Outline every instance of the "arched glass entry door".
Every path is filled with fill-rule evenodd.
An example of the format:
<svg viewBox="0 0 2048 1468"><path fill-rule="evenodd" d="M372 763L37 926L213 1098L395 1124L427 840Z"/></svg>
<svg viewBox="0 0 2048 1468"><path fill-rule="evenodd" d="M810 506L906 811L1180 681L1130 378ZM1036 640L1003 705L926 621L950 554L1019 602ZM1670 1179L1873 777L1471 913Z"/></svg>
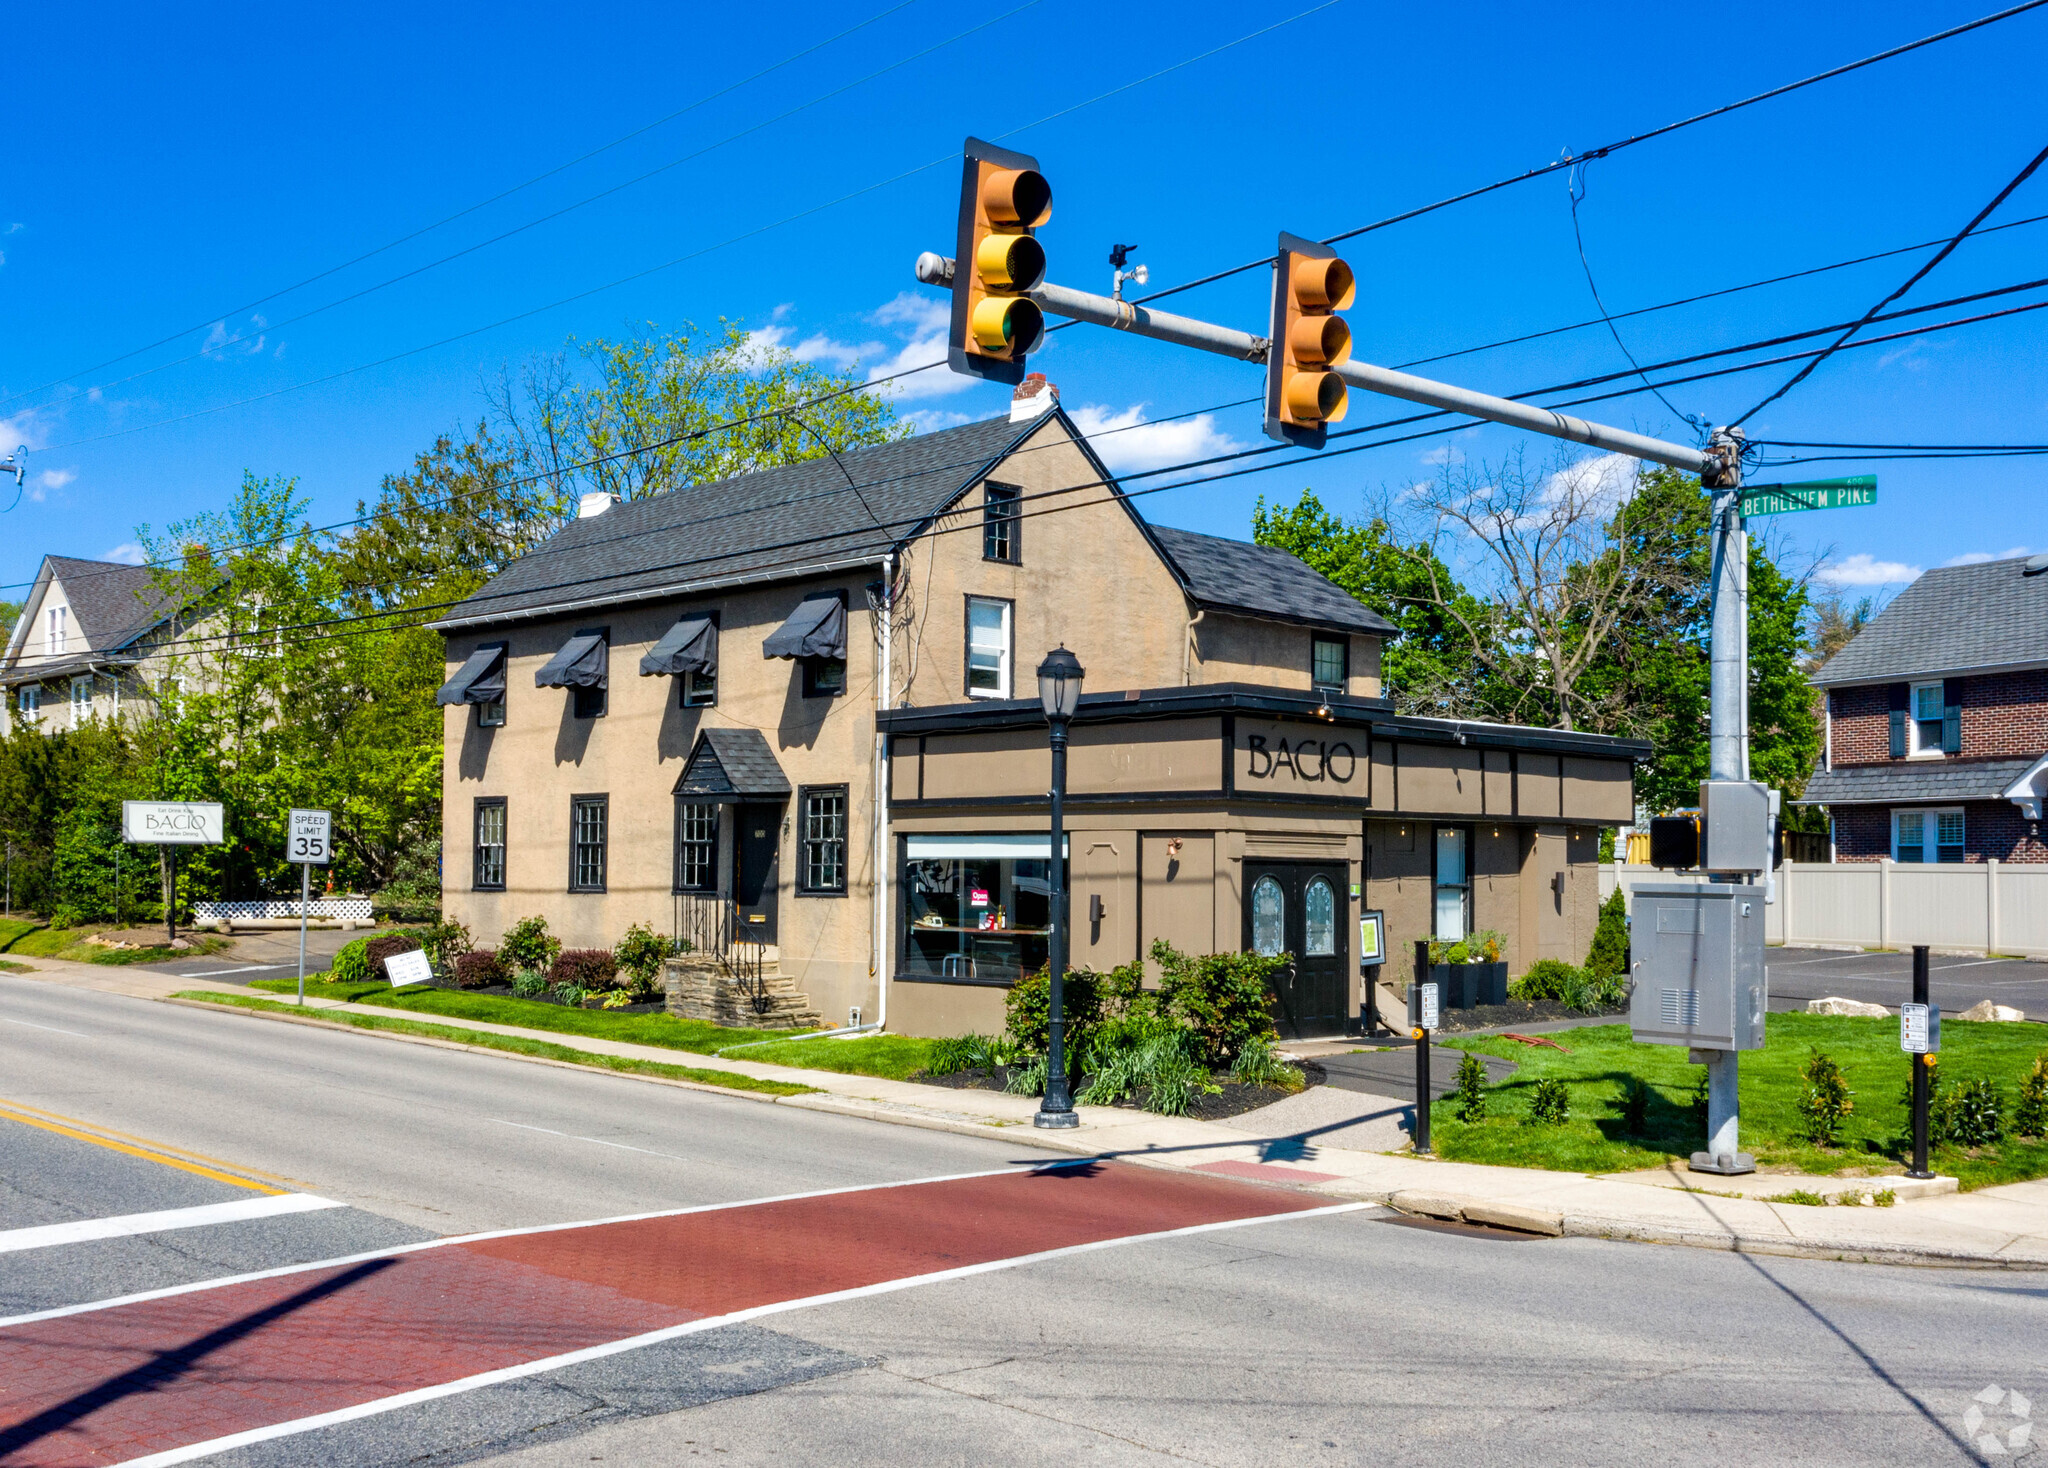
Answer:
<svg viewBox="0 0 2048 1468"><path fill-rule="evenodd" d="M1342 1034L1349 1006L1350 986L1346 963L1349 946L1346 929L1348 870L1343 864L1256 861L1248 858L1244 864L1247 882L1244 917L1244 948L1265 957L1287 956L1290 962L1274 979L1274 1021L1285 1039Z"/></svg>

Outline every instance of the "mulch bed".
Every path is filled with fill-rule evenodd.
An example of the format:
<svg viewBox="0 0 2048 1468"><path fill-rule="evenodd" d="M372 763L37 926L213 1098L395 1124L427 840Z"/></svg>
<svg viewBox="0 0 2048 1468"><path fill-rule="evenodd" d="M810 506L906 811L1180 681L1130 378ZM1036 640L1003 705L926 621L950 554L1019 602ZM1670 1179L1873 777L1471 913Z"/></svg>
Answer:
<svg viewBox="0 0 2048 1468"><path fill-rule="evenodd" d="M431 987L450 992L496 997L521 998L530 1002L563 1005L562 1001L549 994L518 996L509 984L498 984L475 988L466 988L451 980L436 978L430 981ZM601 1012L616 1014L645 1014L662 1012L666 1009L665 1000L656 1000L628 1005ZM568 1006L563 1007L579 1007L596 1008L596 1006Z"/></svg>
<svg viewBox="0 0 2048 1468"><path fill-rule="evenodd" d="M1511 1000L1505 1004L1475 1006L1470 1009L1441 1009L1439 1033L1453 1033L1520 1026L1538 1022L1566 1020L1596 1020L1602 1017L1627 1014L1626 1004L1600 1010L1589 1016L1570 1009L1561 1002ZM1405 1013L1387 1018L1397 1029L1405 1030Z"/></svg>
<svg viewBox="0 0 2048 1468"><path fill-rule="evenodd" d="M1220 1092L1195 1096L1186 1115L1194 1119L1217 1120L1247 1113L1300 1092L1276 1086L1246 1086L1231 1080L1226 1072L1212 1075L1212 1083L1221 1086ZM1005 1091L1008 1079L1009 1067L980 1068L939 1076L920 1073L912 1078L919 1083L943 1088ZM1288 1062L1303 1075L1303 1089L1326 1083L1325 1068L1310 1059ZM1115 1104L1124 1109L1143 1109L1145 1092L1142 1088L1131 1097ZM1086 1076L1076 1081L1073 1088L1076 1095L1087 1086Z"/></svg>

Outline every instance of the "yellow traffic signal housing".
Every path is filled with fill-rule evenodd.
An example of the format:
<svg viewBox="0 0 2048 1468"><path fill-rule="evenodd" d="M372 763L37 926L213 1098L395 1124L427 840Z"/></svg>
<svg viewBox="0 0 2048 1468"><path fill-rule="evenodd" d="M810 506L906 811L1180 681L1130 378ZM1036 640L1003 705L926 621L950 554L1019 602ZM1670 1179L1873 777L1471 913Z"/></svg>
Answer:
<svg viewBox="0 0 2048 1468"><path fill-rule="evenodd" d="M1045 336L1042 311L1026 294L1044 279L1048 262L1032 231L1050 218L1051 191L1034 158L970 138L965 143L949 342L949 362L954 371L1014 384L1023 380L1025 360Z"/></svg>
<svg viewBox="0 0 2048 1468"><path fill-rule="evenodd" d="M1349 308L1356 296L1352 270L1326 246L1282 232L1279 237L1269 338L1265 431L1269 436L1304 447L1323 448L1328 424L1342 420L1347 406L1347 385L1332 369L1350 358L1350 327L1335 312Z"/></svg>

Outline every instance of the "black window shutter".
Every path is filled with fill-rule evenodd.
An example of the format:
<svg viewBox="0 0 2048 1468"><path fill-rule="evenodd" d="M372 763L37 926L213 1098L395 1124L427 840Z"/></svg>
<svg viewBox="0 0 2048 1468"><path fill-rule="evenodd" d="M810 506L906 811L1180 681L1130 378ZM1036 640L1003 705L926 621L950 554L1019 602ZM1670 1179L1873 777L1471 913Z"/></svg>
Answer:
<svg viewBox="0 0 2048 1468"><path fill-rule="evenodd" d="M1909 684L1895 683L1888 686L1889 712L1889 749L1891 759L1904 758L1906 754L1906 721L1910 696Z"/></svg>
<svg viewBox="0 0 2048 1468"><path fill-rule="evenodd" d="M1944 679L1944 706L1942 748L1946 754L1960 754L1960 717L1963 692L1963 680L1959 678Z"/></svg>

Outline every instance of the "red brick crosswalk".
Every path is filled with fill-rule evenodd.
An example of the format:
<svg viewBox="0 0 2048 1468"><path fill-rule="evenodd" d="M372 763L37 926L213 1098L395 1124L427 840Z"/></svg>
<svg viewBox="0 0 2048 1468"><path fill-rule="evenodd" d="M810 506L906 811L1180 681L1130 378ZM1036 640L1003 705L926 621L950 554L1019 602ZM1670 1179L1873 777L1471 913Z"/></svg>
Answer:
<svg viewBox="0 0 2048 1468"><path fill-rule="evenodd" d="M1314 1210L1325 1200L1227 1180L1113 1163L1089 1164L853 1190L616 1222L493 1236L265 1277L0 1328L0 1463L38 1466L116 1464L310 1418L747 1310L1087 1244Z"/></svg>

